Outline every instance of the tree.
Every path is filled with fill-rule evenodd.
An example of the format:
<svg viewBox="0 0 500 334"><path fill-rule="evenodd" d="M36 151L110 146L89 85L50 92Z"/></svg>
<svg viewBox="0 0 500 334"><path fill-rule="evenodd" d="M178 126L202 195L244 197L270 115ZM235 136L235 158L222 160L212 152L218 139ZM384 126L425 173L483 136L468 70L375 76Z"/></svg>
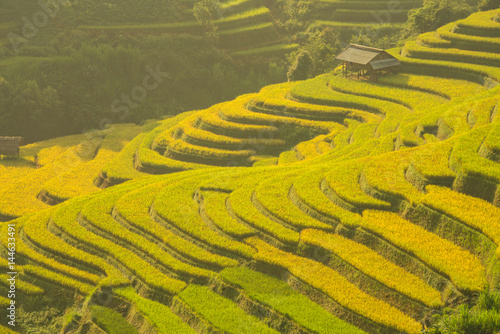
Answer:
<svg viewBox="0 0 500 334"><path fill-rule="evenodd" d="M481 0L478 7L480 11L485 11L499 8L500 6L500 0Z"/></svg>
<svg viewBox="0 0 500 334"><path fill-rule="evenodd" d="M408 15L408 20L405 29L403 33L403 37L407 37L438 29L437 28L446 24L466 17L473 13L473 7L463 0L425 0L423 6L411 10Z"/></svg>
<svg viewBox="0 0 500 334"><path fill-rule="evenodd" d="M299 27L303 25L305 21L305 17L310 13L311 2L302 0L278 0L278 5L280 9L278 13L280 13L281 20L287 29L292 30Z"/></svg>
<svg viewBox="0 0 500 334"><path fill-rule="evenodd" d="M16 84L11 84L3 80L0 83L0 109L2 117L0 119L0 132L9 135L16 135L23 136L28 142L39 139L39 137L46 138L51 136L59 132L63 122L62 105L56 89L49 86L41 90L36 81L26 81Z"/></svg>
<svg viewBox="0 0 500 334"><path fill-rule="evenodd" d="M292 53L288 58L289 66L288 77L290 81L304 79L333 70L335 65L335 56L340 49L340 44L338 32L328 28L326 29L309 34L306 42L302 45L300 49Z"/></svg>
<svg viewBox="0 0 500 334"><path fill-rule="evenodd" d="M296 55L295 61L289 69L287 76L289 81L293 81L302 80L312 77L314 74L314 64L311 56L308 51L303 50Z"/></svg>
<svg viewBox="0 0 500 334"><path fill-rule="evenodd" d="M220 4L218 0L202 0L195 3L193 8L195 16L197 20L205 29L208 36L213 38L218 39L217 28L218 27L214 25L214 21L218 19L220 15Z"/></svg>

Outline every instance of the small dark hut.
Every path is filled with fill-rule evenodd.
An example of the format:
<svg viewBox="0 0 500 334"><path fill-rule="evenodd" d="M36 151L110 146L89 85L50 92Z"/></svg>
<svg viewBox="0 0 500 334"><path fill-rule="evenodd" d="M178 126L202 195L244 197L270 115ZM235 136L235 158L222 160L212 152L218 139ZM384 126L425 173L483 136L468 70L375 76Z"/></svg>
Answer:
<svg viewBox="0 0 500 334"><path fill-rule="evenodd" d="M19 148L23 143L24 140L23 137L0 137L0 155L6 155L17 156L19 159L20 148Z"/></svg>
<svg viewBox="0 0 500 334"><path fill-rule="evenodd" d="M379 73L384 72L394 72L398 70L401 65L397 59L382 49L373 48L354 44L350 44L345 50L335 58L342 61L343 74L347 77L349 72L357 72L358 79L362 75L369 75L376 78Z"/></svg>

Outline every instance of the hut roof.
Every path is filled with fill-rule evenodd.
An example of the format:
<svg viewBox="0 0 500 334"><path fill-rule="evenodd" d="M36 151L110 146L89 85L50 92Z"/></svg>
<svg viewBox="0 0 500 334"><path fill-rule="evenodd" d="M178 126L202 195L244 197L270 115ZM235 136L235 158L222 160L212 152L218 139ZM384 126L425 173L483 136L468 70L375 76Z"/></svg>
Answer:
<svg viewBox="0 0 500 334"><path fill-rule="evenodd" d="M354 44L350 44L345 50L336 57L336 59L355 63L365 65L367 64L380 54L386 51L383 50Z"/></svg>
<svg viewBox="0 0 500 334"><path fill-rule="evenodd" d="M388 58L390 59L385 59L373 61L369 63L373 70L378 70L390 67L398 66L401 65L399 61L395 58Z"/></svg>
<svg viewBox="0 0 500 334"><path fill-rule="evenodd" d="M401 65L399 61L394 57L385 51L381 49L373 48L354 44L350 44L345 50L336 57L336 59L357 64L364 65L368 65L374 70L380 70ZM373 60L381 54L383 59Z"/></svg>

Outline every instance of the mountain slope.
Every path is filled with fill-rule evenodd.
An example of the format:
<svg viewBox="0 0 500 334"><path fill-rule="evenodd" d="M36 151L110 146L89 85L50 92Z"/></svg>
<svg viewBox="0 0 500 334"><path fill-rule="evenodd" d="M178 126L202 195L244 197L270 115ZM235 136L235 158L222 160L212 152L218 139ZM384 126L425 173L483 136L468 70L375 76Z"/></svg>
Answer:
<svg viewBox="0 0 500 334"><path fill-rule="evenodd" d="M474 15L432 36L434 44L425 42L427 35L406 44L402 51L391 50L403 63L401 73L381 78L377 83L326 74L309 80L264 87L261 92L162 121L156 128L139 134L96 171L97 185L115 185L104 190L66 186L55 177L26 194L17 194L19 200L35 201L35 193L43 190L49 198L65 193L55 207L19 209L3 199L0 208L16 227L18 257L19 289L35 300L58 290L67 300L61 308L71 308L72 316L66 316L65 330L68 334L100 326L89 305L95 304L115 309L141 333L225 332L230 333L419 333L431 313L471 300L479 292L500 286L500 185L499 137L500 65L498 52L469 50L479 44L493 47L498 38L491 38L500 25L492 20L499 10ZM39 153L46 166L56 166L56 160ZM25 300L27 316L35 313L37 307ZM3 252L7 253L7 239L2 238ZM9 225L1 224L2 233L7 234ZM29 182L29 174L18 182Z"/></svg>

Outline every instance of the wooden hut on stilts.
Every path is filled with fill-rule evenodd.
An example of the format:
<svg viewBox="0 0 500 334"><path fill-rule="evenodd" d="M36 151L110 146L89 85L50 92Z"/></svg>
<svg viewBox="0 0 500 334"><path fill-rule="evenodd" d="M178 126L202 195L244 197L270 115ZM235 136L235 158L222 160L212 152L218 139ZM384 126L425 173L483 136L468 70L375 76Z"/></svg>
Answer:
<svg viewBox="0 0 500 334"><path fill-rule="evenodd" d="M377 76L381 73L386 72L384 73L396 72L402 64L393 56L381 49L358 45L354 44L350 44L345 50L335 58L342 61L343 76L347 77L351 73L356 73L358 79L362 76L369 75L372 80L376 80Z"/></svg>

